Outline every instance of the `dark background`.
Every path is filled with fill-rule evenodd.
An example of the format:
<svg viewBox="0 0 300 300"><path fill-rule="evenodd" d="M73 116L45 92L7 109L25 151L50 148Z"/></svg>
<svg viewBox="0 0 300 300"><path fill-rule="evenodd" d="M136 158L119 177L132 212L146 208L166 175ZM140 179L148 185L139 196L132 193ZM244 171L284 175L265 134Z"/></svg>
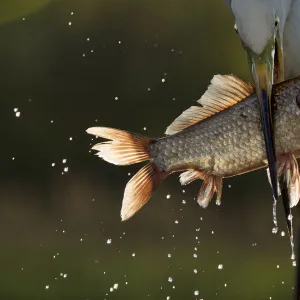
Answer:
<svg viewBox="0 0 300 300"><path fill-rule="evenodd" d="M271 190L263 170L224 180L223 204L219 208L212 203L206 210L200 208L194 199L200 186L200 182L181 188L177 175L170 176L157 191L144 209L127 222L121 222L119 214L124 187L130 176L141 166L117 167L100 160L88 150L94 142L84 131L89 127L99 125L121 128L154 137L162 136L166 127L185 109L192 105L203 93L213 75L232 73L250 81L246 56L233 29L233 21L229 11L222 0L92 0L70 1L2 0L0 4L0 114L1 118L0 195L0 299L24 299L243 299L292 299L295 269L290 258L291 251L287 235L281 236L282 231L286 232L282 206L278 204L279 234L273 235ZM110 291L114 284L118 284L118 288ZM16 117L15 107L21 113Z"/></svg>

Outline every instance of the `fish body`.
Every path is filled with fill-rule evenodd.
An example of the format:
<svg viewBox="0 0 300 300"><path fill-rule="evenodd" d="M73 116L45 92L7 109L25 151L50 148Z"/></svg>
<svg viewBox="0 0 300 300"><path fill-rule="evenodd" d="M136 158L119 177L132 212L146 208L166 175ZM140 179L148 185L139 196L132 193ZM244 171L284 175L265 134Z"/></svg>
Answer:
<svg viewBox="0 0 300 300"><path fill-rule="evenodd" d="M201 106L193 106L184 112L168 127L166 132L167 136L159 139L154 139L116 129L101 127L94 127L87 129L88 133L110 140L95 145L93 149L98 150L97 155L107 161L117 165L129 165L147 160L151 162L143 167L128 183L125 189L121 213L122 220L128 219L144 205L150 198L154 189L170 174L174 172L183 172L180 177L181 184L187 184L197 179L202 179L203 183L198 196L198 202L202 207L206 207L216 192L217 202L221 200L223 178L237 175L267 166L267 159L261 125L258 100L252 86L231 75L216 75L205 93L198 102ZM292 157L289 164L283 159L282 166L294 166L294 157L300 156L300 76L273 86L272 94L274 106L274 125L276 145L276 152L278 157ZM298 169L291 172L291 187L295 182L299 185L300 179ZM295 202L299 200L299 186L295 190L289 192L294 194ZM281 167L282 173L285 167Z"/></svg>
<svg viewBox="0 0 300 300"><path fill-rule="evenodd" d="M188 169L197 169L216 176L228 177L233 176L266 166L266 154L260 119L258 102L256 94L252 93L242 101L173 135L168 136L157 140L149 145L149 150L153 161L161 171L169 172ZM300 148L300 77L274 86L273 94L276 146L277 155L288 153L296 153Z"/></svg>

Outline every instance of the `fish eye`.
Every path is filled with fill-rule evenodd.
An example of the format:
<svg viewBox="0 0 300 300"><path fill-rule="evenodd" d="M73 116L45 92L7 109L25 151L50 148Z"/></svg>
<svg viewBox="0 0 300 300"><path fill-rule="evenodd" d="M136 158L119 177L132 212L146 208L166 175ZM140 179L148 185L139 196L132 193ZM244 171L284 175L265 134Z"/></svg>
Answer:
<svg viewBox="0 0 300 300"><path fill-rule="evenodd" d="M280 21L278 17L276 17L275 22L275 27L276 29L279 25Z"/></svg>
<svg viewBox="0 0 300 300"><path fill-rule="evenodd" d="M300 107L300 92L299 92L296 97L296 103L299 109Z"/></svg>

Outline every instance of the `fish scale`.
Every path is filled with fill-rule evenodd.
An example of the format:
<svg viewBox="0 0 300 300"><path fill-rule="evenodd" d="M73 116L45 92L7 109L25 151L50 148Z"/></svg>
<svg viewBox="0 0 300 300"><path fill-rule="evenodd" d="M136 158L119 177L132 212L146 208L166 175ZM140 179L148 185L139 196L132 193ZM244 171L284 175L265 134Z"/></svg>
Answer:
<svg viewBox="0 0 300 300"><path fill-rule="evenodd" d="M157 166L159 170L167 172L188 169L193 169L204 170L209 174L225 177L233 176L251 170L266 166L266 157L264 141L261 129L258 101L255 94L252 94L234 106L220 112L175 134L157 140L149 146L149 152L154 157L153 161ZM274 119L276 143L276 151L278 155L289 152L293 152L300 150L300 109L296 102L296 97L300 91L300 84L299 79L295 79L288 83L280 84L274 87L273 95L275 106Z"/></svg>
<svg viewBox="0 0 300 300"><path fill-rule="evenodd" d="M175 119L166 131L167 136L159 139L151 139L140 135L117 129L102 127L89 128L86 132L110 140L94 145L93 149L98 151L97 155L107 161L117 165L129 165L148 160L151 161L139 170L127 183L124 194L121 212L121 220L126 220L143 207L159 184L170 174L174 172L183 172L180 176L180 182L183 186L197 179L203 180L197 199L200 206L207 207L215 193L217 204L221 201L223 178L239 175L266 166L267 159L261 125L258 100L252 86L232 75L215 75L207 90L198 101L201 106L192 106ZM295 157L300 157L300 76L274 86L272 92L274 107L274 129L279 173L284 175L289 183L288 190L290 197L290 208L298 203L300 196L300 175Z"/></svg>

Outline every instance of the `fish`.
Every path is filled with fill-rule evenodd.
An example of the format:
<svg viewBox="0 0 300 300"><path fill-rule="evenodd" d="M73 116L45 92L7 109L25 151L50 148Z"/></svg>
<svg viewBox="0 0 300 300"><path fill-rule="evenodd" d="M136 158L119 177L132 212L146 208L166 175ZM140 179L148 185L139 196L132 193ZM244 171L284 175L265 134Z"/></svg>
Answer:
<svg viewBox="0 0 300 300"><path fill-rule="evenodd" d="M215 75L207 89L197 103L186 110L167 128L164 138L151 138L138 134L118 129L103 127L92 127L87 129L87 133L107 140L96 144L91 148L97 151L96 155L109 163L122 166L148 161L130 180L125 187L121 211L121 217L123 221L129 219L147 203L155 189L172 173L180 172L180 184L185 185L199 179L203 182L196 200L201 207L206 208L216 193L216 203L220 205L222 193L223 179L236 176L262 168L267 167L267 158L261 125L258 98L252 85L233 75ZM300 76L273 86L272 97L273 97L274 127L279 176L284 174L288 183L290 199L290 208L298 203L300 196L300 177L296 158L300 157Z"/></svg>

